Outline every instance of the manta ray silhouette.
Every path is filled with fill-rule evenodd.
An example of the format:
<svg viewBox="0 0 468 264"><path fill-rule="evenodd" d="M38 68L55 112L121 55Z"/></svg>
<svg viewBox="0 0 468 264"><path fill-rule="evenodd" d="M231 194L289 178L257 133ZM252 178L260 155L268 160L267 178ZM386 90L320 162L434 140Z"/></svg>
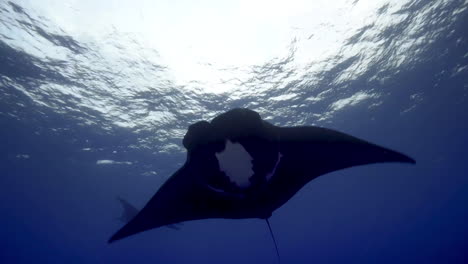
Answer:
<svg viewBox="0 0 468 264"><path fill-rule="evenodd" d="M168 179L137 215L110 238L109 243L147 230L185 221L212 218L242 219L247 218L258 218L267 220L275 210L287 202L306 184L317 177L330 172L354 166L376 163L391 162L416 163L413 159L405 155L334 130L313 126L279 127L262 120L257 112L247 109L233 109L214 118L211 122L201 121L190 126L183 140L183 145L188 150L186 163Z"/></svg>

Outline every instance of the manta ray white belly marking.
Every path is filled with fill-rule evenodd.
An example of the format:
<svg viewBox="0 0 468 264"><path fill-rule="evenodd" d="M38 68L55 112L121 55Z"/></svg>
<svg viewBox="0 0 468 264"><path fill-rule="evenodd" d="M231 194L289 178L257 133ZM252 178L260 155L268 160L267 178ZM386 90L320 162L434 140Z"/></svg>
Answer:
<svg viewBox="0 0 468 264"><path fill-rule="evenodd" d="M233 182L240 188L247 188L252 184L249 180L251 176L253 176L254 172L252 169L253 164L252 163L253 158L251 156L240 143L233 143L229 140L226 141L225 149L221 152L215 153L220 168L230 179Z"/></svg>

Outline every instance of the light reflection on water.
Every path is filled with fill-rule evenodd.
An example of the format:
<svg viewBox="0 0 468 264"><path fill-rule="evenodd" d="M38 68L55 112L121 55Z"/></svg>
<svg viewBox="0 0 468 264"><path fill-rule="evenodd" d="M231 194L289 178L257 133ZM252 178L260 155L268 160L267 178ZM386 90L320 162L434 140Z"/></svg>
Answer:
<svg viewBox="0 0 468 264"><path fill-rule="evenodd" d="M130 149L155 149L162 153L178 153L182 151L179 142L189 124L202 119L209 119L221 112L234 107L248 107L260 112L264 118L280 125L315 124L332 124L339 113L358 106L365 111L376 111L390 101L399 86L387 84L395 75L415 67L437 54L427 54L428 47L446 34L448 30L466 11L466 2L442 1L349 1L343 1L343 5L321 10L293 7L283 13L280 5L269 14L265 9L258 16L268 22L276 18L287 24L288 28L278 29L283 36L282 49L275 43L261 42L276 40L274 32L255 32L266 36L252 39L252 31L241 40L238 32L232 32L238 43L251 43L252 48L245 44L245 54L254 54L269 44L278 49L264 53L249 64L249 59L236 61L236 53L220 56L217 50L202 49L200 55L189 56L177 41L173 48L163 47L161 52L155 48L136 26L135 33L129 33L122 23L131 23L122 18L120 25L114 20L107 30L90 28L87 36L85 28L79 28L79 23L59 25L53 21L61 21L45 8L34 9L33 3L26 1L22 5L2 1L0 14L1 24L0 31L3 66L1 76L2 104L8 105L2 114L21 119L25 109L37 118L50 111L75 121L77 126L97 128L112 134L115 129L124 129L137 138L126 147ZM211 42L223 45L223 40L235 26L230 24L220 35L206 33L186 36L183 47ZM405 92L408 103L400 105L397 111L404 112L414 108L424 99L424 90L416 87ZM460 74L467 70L460 67L453 69L453 74ZM257 9L251 7L247 13L253 18ZM240 29L249 27L239 22ZM74 10L65 4L62 9ZM74 19L84 14L76 12ZM33 102L28 102L20 98L29 98ZM182 30L182 21L176 26ZM258 30L267 29L260 24ZM194 74L183 73L192 70Z"/></svg>

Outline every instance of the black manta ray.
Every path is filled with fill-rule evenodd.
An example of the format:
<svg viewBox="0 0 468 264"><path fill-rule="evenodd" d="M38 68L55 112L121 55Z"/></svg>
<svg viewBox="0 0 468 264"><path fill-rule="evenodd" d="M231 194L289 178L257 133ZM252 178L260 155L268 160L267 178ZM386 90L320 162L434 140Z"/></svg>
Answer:
<svg viewBox="0 0 468 264"><path fill-rule="evenodd" d="M279 127L262 120L257 112L247 109L233 109L214 118L211 122L201 121L190 126L183 140L183 145L188 150L186 163L170 177L136 216L110 238L109 243L143 231L185 221L212 218L221 218L234 219L253 218L268 219L274 211L291 199L304 185L321 175L338 170L355 166L375 163L392 162L415 163L413 159L405 155L334 130L313 126Z"/></svg>

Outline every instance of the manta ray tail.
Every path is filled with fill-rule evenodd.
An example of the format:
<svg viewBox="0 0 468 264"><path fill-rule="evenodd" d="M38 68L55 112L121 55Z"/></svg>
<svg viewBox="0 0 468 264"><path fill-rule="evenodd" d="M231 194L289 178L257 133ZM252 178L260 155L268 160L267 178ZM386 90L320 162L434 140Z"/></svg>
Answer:
<svg viewBox="0 0 468 264"><path fill-rule="evenodd" d="M268 218L265 218L267 224L273 241L275 246L276 252L278 259L278 263L280 263L280 256L276 241Z"/></svg>

